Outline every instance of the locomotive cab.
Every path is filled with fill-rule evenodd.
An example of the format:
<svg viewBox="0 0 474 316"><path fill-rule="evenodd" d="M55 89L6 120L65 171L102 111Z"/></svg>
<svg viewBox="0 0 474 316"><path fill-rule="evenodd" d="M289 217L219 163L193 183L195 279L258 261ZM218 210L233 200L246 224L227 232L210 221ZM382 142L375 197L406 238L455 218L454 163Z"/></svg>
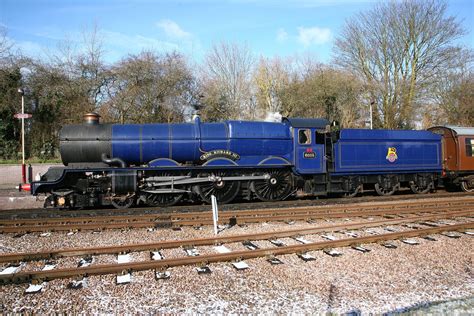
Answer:
<svg viewBox="0 0 474 316"><path fill-rule="evenodd" d="M297 188L300 189L299 195L313 195L311 196L326 195L328 192L327 179L327 171L331 160L330 156L332 151L331 136L329 132L330 121L322 118L315 119L295 118L283 118L283 123L288 125L292 131L293 141L293 169L295 174L298 175L297 180Z"/></svg>
<svg viewBox="0 0 474 316"><path fill-rule="evenodd" d="M322 174L326 172L326 151L325 147L326 139L326 132L330 121L323 119L294 119L286 118L282 121L287 123L291 126L293 135L294 158L294 166L296 173L304 175L309 174Z"/></svg>

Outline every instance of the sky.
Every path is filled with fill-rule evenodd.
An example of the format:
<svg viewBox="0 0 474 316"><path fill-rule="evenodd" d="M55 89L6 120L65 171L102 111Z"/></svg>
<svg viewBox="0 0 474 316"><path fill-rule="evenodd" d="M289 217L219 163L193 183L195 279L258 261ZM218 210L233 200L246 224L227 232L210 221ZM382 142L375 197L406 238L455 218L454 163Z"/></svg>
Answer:
<svg viewBox="0 0 474 316"><path fill-rule="evenodd" d="M102 39L106 62L113 63L128 55L151 49L161 52L178 51L199 63L211 47L221 41L238 43L247 46L257 56L270 57L309 54L322 62L331 62L334 41L340 33L346 20L359 12L368 10L378 2L374 0L220 0L179 0L175 1L149 0L0 0L0 25L6 27L8 39L29 56L42 58L56 51L61 43L66 39L79 47L84 33L90 32L96 26ZM459 41L464 45L474 49L474 0L450 0L448 4L448 14L456 17L468 34Z"/></svg>

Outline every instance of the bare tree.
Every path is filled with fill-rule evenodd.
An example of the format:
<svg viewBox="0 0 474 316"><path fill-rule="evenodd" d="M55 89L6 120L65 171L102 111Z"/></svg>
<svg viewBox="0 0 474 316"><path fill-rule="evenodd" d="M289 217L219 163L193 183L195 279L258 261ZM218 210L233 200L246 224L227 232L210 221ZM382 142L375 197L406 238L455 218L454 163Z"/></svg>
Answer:
<svg viewBox="0 0 474 316"><path fill-rule="evenodd" d="M44 146L52 148L57 141L57 131L65 124L77 123L82 122L82 117L84 113L96 110L100 107L104 100L103 88L107 79L101 41L96 27L92 31L83 33L82 41L63 41L58 50L48 56L50 58L29 60L22 58L22 83L28 92L25 99L27 108L33 113L33 118L28 122L32 124L28 130L29 134L28 139L31 143L31 153L38 155L44 152Z"/></svg>
<svg viewBox="0 0 474 316"><path fill-rule="evenodd" d="M199 85L199 90L203 93L201 102L203 105L201 108L201 114L203 119L211 122L220 121L228 119L235 118L234 116L230 114L229 103L224 93L220 83L214 80L207 78L200 78Z"/></svg>
<svg viewBox="0 0 474 316"><path fill-rule="evenodd" d="M0 66L4 64L8 58L10 58L12 54L13 43L10 41L7 35L7 30L5 26L0 25Z"/></svg>
<svg viewBox="0 0 474 316"><path fill-rule="evenodd" d="M257 67L254 73L254 82L256 89L256 97L258 108L264 116L268 111L274 113L282 111L282 101L280 95L284 88L288 86L289 82L289 76L290 74L287 66L281 58L275 57L277 58L269 59L261 58Z"/></svg>
<svg viewBox="0 0 474 316"><path fill-rule="evenodd" d="M452 73L448 76L439 82L436 88L433 92L435 97L431 103L427 104L422 115L423 121L423 127L426 128L435 125L443 125L448 124L466 126L474 126L474 74L471 69L470 71L458 73Z"/></svg>
<svg viewBox="0 0 474 316"><path fill-rule="evenodd" d="M78 71L78 77L82 83L89 99L89 101L95 108L99 108L103 97L102 92L107 82L106 69L105 63L103 59L105 51L103 47L103 38L102 38L97 25L94 25L91 31L84 31L82 35L83 47L82 51L76 58L76 71Z"/></svg>
<svg viewBox="0 0 474 316"><path fill-rule="evenodd" d="M254 59L249 49L245 46L240 46L236 44L223 43L213 46L205 58L204 64L202 68L202 77L204 83L212 83L213 89L218 89L218 99L223 101L229 118L251 118L254 114L251 108L254 103L251 91L251 76ZM207 91L202 91L205 96ZM204 88L208 85L203 85Z"/></svg>
<svg viewBox="0 0 474 316"><path fill-rule="evenodd" d="M15 159L18 152L18 143L19 127L18 120L13 119L13 115L18 112L20 100L17 90L21 85L21 74L17 56L14 55L13 44L8 38L6 28L0 25L0 159Z"/></svg>
<svg viewBox="0 0 474 316"><path fill-rule="evenodd" d="M348 72L336 69L325 65L312 62L309 64L305 62L299 62L298 70L291 75L291 81L280 94L282 105L282 111L285 116L302 117L322 117L332 120L337 120L345 127L362 127L364 123L361 117L364 110L363 105L360 101L360 96L362 87L362 83L354 76ZM300 69L306 69L302 73Z"/></svg>
<svg viewBox="0 0 474 316"><path fill-rule="evenodd" d="M160 55L153 52L142 52L141 54L128 56L121 61L112 68L110 74L110 82L107 88L108 100L102 110L103 113L114 121L124 122L129 121L145 123L158 122L170 122L183 121L183 115L186 106L191 106L193 101L192 94L194 79L182 55L175 52L168 54Z"/></svg>
<svg viewBox="0 0 474 316"><path fill-rule="evenodd" d="M102 40L98 30L95 25L92 30L83 32L79 41L66 39L61 42L54 53L50 53L49 58L41 60L34 60L28 67L32 73L28 82L33 87L30 91L38 91L34 94L36 106L38 110L56 102L55 111L51 116L59 123L77 123L82 121L83 114L92 111L97 111L105 101L104 89L108 79L107 67L104 61L104 51L102 47Z"/></svg>
<svg viewBox="0 0 474 316"><path fill-rule="evenodd" d="M375 102L377 108L374 114L375 126L390 128L405 128L412 127L417 114L417 106L436 81L444 72L455 64L462 52L462 48L454 45L454 41L465 33L454 17L446 16L446 3L435 0L401 0L381 3L371 10L359 14L347 22L340 37L336 40L335 51L337 64L349 69L364 80L368 95L368 102Z"/></svg>

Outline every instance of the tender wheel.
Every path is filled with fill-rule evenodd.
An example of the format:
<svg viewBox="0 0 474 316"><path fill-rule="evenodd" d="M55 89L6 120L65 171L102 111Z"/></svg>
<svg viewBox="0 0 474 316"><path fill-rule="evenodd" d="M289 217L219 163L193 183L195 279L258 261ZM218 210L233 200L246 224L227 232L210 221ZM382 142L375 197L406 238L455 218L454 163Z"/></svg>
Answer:
<svg viewBox="0 0 474 316"><path fill-rule="evenodd" d="M111 202L111 203L115 208L120 209L126 209L133 205L134 203L134 197L132 196L122 196L120 197L114 197Z"/></svg>
<svg viewBox="0 0 474 316"><path fill-rule="evenodd" d="M292 185L291 179L291 175L288 171L282 170L269 171L270 178L263 180L258 180L252 181L251 186L252 190L260 200L265 201L276 201L281 200L285 198L291 193Z"/></svg>
<svg viewBox="0 0 474 316"><path fill-rule="evenodd" d="M397 191L398 187L398 185L392 186L388 188L384 188L381 184L377 183L375 185L375 190L379 196L388 196L392 195Z"/></svg>
<svg viewBox="0 0 474 316"><path fill-rule="evenodd" d="M461 184L461 189L465 192L474 192L474 179L468 179L467 181L463 181Z"/></svg>
<svg viewBox="0 0 474 316"><path fill-rule="evenodd" d="M425 186L420 186L413 182L411 183L410 184L410 189L411 189L413 193L418 194L425 194L429 192L433 186L432 187L432 182L430 182Z"/></svg>
<svg viewBox="0 0 474 316"><path fill-rule="evenodd" d="M183 198L183 194L166 194L148 193L144 192L143 194L145 199L145 203L150 206L172 206L179 202Z"/></svg>
<svg viewBox="0 0 474 316"><path fill-rule="evenodd" d="M224 204L230 203L238 194L240 190L241 185L239 181L226 181L218 180L218 181L207 183L201 184L196 187L197 192L200 196L203 201L209 204L211 203L211 196L214 195L219 203ZM218 172L211 174L211 176L219 177L223 177L229 175L223 172ZM205 174L200 177L208 177L209 175Z"/></svg>
<svg viewBox="0 0 474 316"><path fill-rule="evenodd" d="M360 193L362 189L362 185L359 185L354 189L350 191L343 193L342 197L343 196L345 198L352 198L356 196Z"/></svg>

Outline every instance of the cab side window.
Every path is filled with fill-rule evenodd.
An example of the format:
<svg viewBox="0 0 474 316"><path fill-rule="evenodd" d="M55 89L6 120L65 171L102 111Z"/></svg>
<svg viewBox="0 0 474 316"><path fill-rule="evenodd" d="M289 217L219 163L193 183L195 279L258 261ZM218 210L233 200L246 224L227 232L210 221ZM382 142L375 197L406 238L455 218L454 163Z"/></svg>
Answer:
<svg viewBox="0 0 474 316"><path fill-rule="evenodd" d="M316 144L323 144L324 146L325 142L325 134L322 132L315 131L315 134Z"/></svg>
<svg viewBox="0 0 474 316"><path fill-rule="evenodd" d="M474 157L474 138L466 138L465 140L466 152L466 156L470 157Z"/></svg>
<svg viewBox="0 0 474 316"><path fill-rule="evenodd" d="M304 145L312 144L311 143L311 133L309 129L300 129L298 133L298 140L299 144Z"/></svg>

